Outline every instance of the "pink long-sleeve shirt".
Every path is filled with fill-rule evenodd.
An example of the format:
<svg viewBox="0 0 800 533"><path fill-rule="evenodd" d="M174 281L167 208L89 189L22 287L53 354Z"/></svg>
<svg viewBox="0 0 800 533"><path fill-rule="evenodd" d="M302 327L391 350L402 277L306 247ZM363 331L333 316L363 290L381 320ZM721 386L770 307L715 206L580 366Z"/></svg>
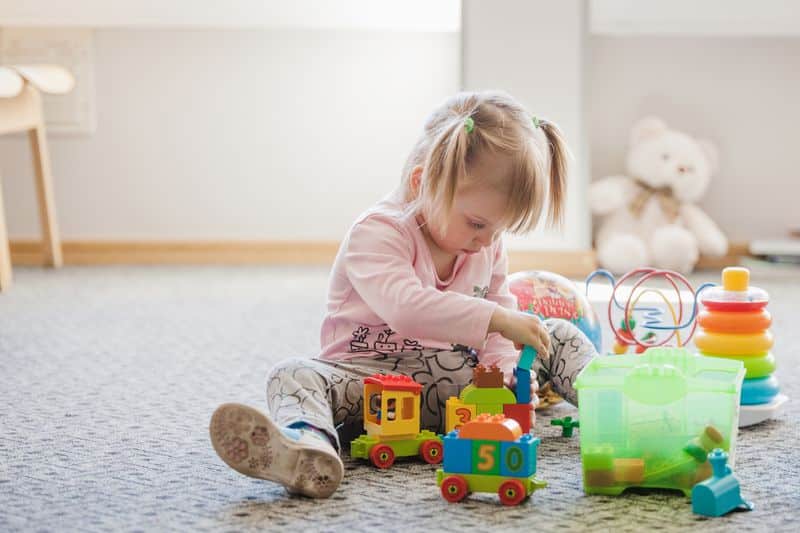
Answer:
<svg viewBox="0 0 800 533"><path fill-rule="evenodd" d="M430 251L413 213L390 200L384 200L360 216L354 224L340 247L333 268L329 286L327 312L321 331L322 359L347 359L352 357L394 353L424 348L451 349L457 344L476 348L481 364L497 364L509 380L518 359L513 343L496 333L487 334L491 316L498 305L514 309L516 302L507 285L507 258L501 238L474 254L462 254L457 257L451 275L446 279L439 279Z"/></svg>

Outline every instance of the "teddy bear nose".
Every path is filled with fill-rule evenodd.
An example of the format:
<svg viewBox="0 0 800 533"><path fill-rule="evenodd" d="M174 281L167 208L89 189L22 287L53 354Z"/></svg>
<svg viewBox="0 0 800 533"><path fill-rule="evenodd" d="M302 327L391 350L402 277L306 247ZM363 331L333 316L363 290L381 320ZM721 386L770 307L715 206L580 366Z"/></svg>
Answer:
<svg viewBox="0 0 800 533"><path fill-rule="evenodd" d="M679 165L678 170L680 173L684 173L689 169L685 166L680 166Z"/></svg>

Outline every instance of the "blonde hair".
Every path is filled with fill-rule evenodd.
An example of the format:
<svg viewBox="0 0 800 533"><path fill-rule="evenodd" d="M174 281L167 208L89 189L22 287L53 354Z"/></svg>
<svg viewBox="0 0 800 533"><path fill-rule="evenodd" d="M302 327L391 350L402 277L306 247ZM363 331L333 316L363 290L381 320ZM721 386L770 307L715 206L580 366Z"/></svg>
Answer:
<svg viewBox="0 0 800 533"><path fill-rule="evenodd" d="M485 154L502 154L512 157L512 174L501 183L489 184L507 190L509 197L508 210L501 224L512 233L525 233L537 227L545 201L545 188L549 189L548 226L558 226L562 223L568 158L569 154L560 130L551 122L534 118L510 96L503 92L463 92L448 99L427 118L422 135L410 154L404 167L401 187L402 199L424 215L427 222L445 226L459 185L474 183L481 177L470 175L471 167ZM416 167L422 167L421 187L416 195L412 186L412 175Z"/></svg>

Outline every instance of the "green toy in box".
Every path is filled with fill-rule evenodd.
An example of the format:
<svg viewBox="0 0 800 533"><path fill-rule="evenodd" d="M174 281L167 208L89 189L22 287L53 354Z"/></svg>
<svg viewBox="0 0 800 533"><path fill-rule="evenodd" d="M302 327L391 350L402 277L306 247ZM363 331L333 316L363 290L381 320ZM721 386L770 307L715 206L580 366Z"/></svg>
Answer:
<svg viewBox="0 0 800 533"><path fill-rule="evenodd" d="M694 485L710 476L712 471L707 459L708 452L716 448L727 450L732 465L738 424L740 391L745 371L741 361L703 357L682 348L659 348L649 348L643 355L626 354L594 358L578 376L575 387L578 391L584 488L586 492L617 495L629 487L639 487L677 489L689 496Z"/></svg>

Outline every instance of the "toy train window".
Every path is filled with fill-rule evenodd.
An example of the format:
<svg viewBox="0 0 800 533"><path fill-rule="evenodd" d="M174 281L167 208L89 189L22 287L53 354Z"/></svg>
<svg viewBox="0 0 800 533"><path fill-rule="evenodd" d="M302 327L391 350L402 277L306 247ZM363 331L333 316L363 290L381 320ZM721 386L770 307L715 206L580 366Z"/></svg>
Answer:
<svg viewBox="0 0 800 533"><path fill-rule="evenodd" d="M401 415L403 420L409 420L413 419L415 415L414 402L414 397L407 397L403 399L402 411Z"/></svg>
<svg viewBox="0 0 800 533"><path fill-rule="evenodd" d="M396 399L392 398L389 398L387 404L387 420L392 421L396 419Z"/></svg>
<svg viewBox="0 0 800 533"><path fill-rule="evenodd" d="M369 412L368 410L369 417L373 422L378 420L380 414L381 408L381 393L372 393L369 398Z"/></svg>

